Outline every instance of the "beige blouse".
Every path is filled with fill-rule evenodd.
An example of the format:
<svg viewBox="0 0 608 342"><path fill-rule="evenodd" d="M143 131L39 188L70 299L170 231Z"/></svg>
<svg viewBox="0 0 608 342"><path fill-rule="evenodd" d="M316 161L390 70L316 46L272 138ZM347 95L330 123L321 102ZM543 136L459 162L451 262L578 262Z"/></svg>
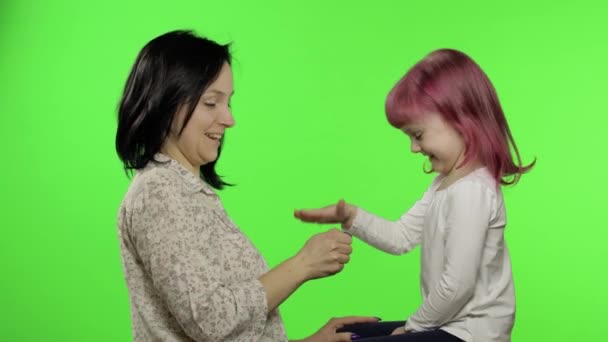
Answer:
<svg viewBox="0 0 608 342"><path fill-rule="evenodd" d="M150 162L144 169L137 172L120 207L118 219L118 230L123 267L130 298L133 341L288 341L278 309L268 313L265 291L258 278L269 269L266 262L250 241L235 225L227 215L217 195L211 187L166 155L156 154L156 162Z"/></svg>

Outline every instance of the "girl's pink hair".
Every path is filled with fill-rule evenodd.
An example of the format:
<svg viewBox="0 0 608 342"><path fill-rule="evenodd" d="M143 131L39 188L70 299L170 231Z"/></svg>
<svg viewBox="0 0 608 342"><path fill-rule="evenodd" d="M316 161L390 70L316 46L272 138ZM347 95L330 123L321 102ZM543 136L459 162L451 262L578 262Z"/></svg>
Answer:
<svg viewBox="0 0 608 342"><path fill-rule="evenodd" d="M488 168L497 181L504 185L517 183L522 174L530 170L536 161L523 167L520 155L509 128L493 85L480 67L467 55L459 51L448 49L441 49L432 52L410 69L407 73L393 88L388 95L386 102L386 111L388 120L395 128L400 128L428 113L437 113L461 134L465 143L465 158L459 167L472 160L477 160ZM517 162L512 159L511 148L515 154Z"/></svg>

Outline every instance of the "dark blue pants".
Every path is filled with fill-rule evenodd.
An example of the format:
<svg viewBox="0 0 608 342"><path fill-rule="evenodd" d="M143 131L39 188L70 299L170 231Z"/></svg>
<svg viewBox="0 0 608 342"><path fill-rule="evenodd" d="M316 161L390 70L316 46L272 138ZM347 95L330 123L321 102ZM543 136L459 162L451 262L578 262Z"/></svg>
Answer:
<svg viewBox="0 0 608 342"><path fill-rule="evenodd" d="M347 331L360 336L356 341L373 342L462 342L462 340L444 331L438 329L429 331L419 332L414 332L400 335L390 336L391 333L397 328L405 325L405 321L390 321L388 322L367 323L347 325L339 329L338 332L345 332Z"/></svg>

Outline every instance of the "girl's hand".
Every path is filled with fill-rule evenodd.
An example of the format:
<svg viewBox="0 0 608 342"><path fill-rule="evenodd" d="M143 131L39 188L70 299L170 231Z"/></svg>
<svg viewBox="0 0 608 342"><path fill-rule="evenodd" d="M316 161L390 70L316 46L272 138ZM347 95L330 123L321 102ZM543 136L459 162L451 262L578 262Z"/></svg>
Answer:
<svg viewBox="0 0 608 342"><path fill-rule="evenodd" d="M409 333L411 331L405 330L405 327L400 327L396 329L391 333L391 337L393 335L397 335Z"/></svg>
<svg viewBox="0 0 608 342"><path fill-rule="evenodd" d="M327 206L322 208L297 210L293 213L295 217L305 222L320 223L338 223L342 224L342 228L349 228L352 224L357 208L354 206L347 204L344 200L340 200L337 204Z"/></svg>

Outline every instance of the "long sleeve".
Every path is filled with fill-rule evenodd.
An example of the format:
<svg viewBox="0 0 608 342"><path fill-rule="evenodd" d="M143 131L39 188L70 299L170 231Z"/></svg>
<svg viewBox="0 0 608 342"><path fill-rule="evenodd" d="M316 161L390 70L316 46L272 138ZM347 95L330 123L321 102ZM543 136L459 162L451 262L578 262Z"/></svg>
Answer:
<svg viewBox="0 0 608 342"><path fill-rule="evenodd" d="M469 181L463 181L448 187L445 202L445 220L439 225L444 225L445 232L442 236L443 252L438 250L426 251L426 253L443 253L443 267L439 277L430 290L419 309L409 318L406 324L406 329L417 330L425 330L442 326L451 320L463 307L474 294L483 251L490 221L494 208L496 193L486 185L479 182ZM423 265L423 272L431 272L426 270Z"/></svg>
<svg viewBox="0 0 608 342"><path fill-rule="evenodd" d="M425 214L432 199L432 193L438 182L437 177L429 187L420 200L419 200L403 215L396 221L391 221L381 218L358 207L355 218L351 227L345 230L346 231L375 247L390 254L399 255L409 252L420 243L421 236L421 232L423 228Z"/></svg>
<svg viewBox="0 0 608 342"><path fill-rule="evenodd" d="M138 257L151 280L155 291L161 298L168 310L188 336L196 341L219 341L240 336L251 341L257 340L262 335L267 318L267 307L264 289L254 274L251 279L229 281L223 263L226 258L239 258L238 251L228 251L220 248L222 239L228 239L222 219L216 209L203 206L191 207L169 187L160 186L143 192L132 209L128 233Z"/></svg>

